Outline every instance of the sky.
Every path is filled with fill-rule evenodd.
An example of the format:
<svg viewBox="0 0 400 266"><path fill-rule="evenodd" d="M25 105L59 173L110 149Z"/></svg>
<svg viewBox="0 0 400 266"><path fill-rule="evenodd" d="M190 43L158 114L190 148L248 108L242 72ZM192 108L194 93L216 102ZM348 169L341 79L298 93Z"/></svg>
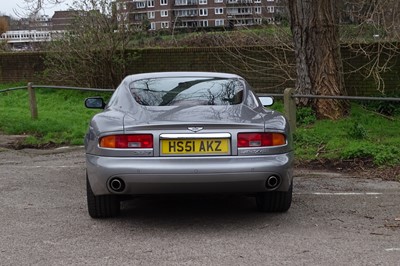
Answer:
<svg viewBox="0 0 400 266"><path fill-rule="evenodd" d="M17 15L20 14L24 15L28 12L22 8L26 5L24 1L25 0L0 0L0 13L11 16L17 18L21 15ZM46 7L44 11L42 11L42 14L48 15L51 17L54 13L54 11L67 10L70 4L71 5L73 1L74 0L65 0L65 3L58 5L46 5ZM13 11L16 10L17 14Z"/></svg>

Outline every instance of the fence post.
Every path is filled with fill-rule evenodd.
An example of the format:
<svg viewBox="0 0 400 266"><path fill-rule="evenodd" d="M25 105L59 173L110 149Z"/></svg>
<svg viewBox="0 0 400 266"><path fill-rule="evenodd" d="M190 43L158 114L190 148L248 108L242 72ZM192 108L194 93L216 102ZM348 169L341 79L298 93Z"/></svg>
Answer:
<svg viewBox="0 0 400 266"><path fill-rule="evenodd" d="M289 124L292 132L293 134L296 130L296 105L295 98L291 97L294 95L294 88L286 88L284 91L284 109L287 120L288 118Z"/></svg>
<svg viewBox="0 0 400 266"><path fill-rule="evenodd" d="M31 116L32 119L35 120L38 118L38 114L36 98L34 88L33 90L32 84L33 83L29 82L27 87L28 89L29 100Z"/></svg>

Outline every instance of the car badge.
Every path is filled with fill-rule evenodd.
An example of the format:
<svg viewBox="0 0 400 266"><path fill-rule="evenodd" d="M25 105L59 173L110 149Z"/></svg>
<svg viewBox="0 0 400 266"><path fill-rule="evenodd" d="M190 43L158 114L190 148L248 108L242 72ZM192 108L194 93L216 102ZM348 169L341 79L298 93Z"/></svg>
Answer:
<svg viewBox="0 0 400 266"><path fill-rule="evenodd" d="M189 130L195 133L196 133L204 129L202 128L204 127L188 127L188 131Z"/></svg>

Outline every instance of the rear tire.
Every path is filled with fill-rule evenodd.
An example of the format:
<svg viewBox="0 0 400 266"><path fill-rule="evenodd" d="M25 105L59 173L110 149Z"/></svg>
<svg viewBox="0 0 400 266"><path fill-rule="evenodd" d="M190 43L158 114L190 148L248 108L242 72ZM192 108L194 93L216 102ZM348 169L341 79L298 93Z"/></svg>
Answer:
<svg viewBox="0 0 400 266"><path fill-rule="evenodd" d="M107 218L114 217L118 215L120 211L120 201L116 195L105 195L95 196L91 188L88 178L86 180L88 210L89 214L92 218Z"/></svg>
<svg viewBox="0 0 400 266"><path fill-rule="evenodd" d="M266 212L286 212L290 208L292 200L292 190L293 185L291 185L288 191L273 191L257 193L256 198L257 207L259 211Z"/></svg>

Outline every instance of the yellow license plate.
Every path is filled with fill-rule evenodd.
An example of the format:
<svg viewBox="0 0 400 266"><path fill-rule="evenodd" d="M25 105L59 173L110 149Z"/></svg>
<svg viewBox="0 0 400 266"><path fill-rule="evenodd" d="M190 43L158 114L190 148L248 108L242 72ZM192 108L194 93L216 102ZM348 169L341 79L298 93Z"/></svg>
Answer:
<svg viewBox="0 0 400 266"><path fill-rule="evenodd" d="M225 155L230 154L229 139L162 139L161 142L161 153L165 155L184 154L190 155L201 154L207 154L214 155L212 154Z"/></svg>

